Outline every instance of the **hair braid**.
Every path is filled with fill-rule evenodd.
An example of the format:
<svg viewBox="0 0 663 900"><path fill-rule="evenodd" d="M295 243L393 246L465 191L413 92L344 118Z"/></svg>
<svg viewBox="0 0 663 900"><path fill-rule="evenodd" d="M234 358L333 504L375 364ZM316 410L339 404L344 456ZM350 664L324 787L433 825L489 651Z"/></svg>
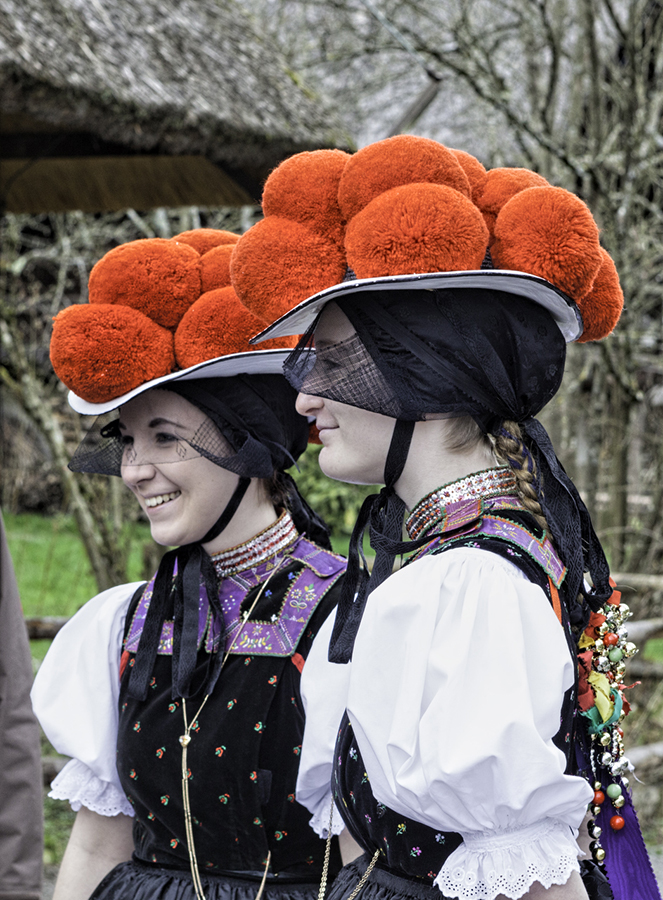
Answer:
<svg viewBox="0 0 663 900"><path fill-rule="evenodd" d="M525 445L519 425L515 421L505 420L499 431L494 437L494 451L499 461L507 464L515 475L518 493L527 511L531 513L540 527L545 532L550 531L541 506L537 489L539 478L536 462Z"/></svg>

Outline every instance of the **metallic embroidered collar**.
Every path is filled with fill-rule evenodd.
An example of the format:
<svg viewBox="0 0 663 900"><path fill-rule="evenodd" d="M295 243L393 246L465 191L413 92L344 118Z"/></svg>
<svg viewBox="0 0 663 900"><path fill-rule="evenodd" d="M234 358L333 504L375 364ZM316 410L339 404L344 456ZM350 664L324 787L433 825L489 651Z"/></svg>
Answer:
<svg viewBox="0 0 663 900"><path fill-rule="evenodd" d="M414 541L428 532L444 518L446 505L472 500L487 500L497 497L517 497L516 478L509 467L496 467L472 474L445 485L431 492L420 501L407 519L405 525L410 538Z"/></svg>
<svg viewBox="0 0 663 900"><path fill-rule="evenodd" d="M213 555L211 557L218 575L221 579L264 563L276 554L281 552L298 538L298 533L290 514L284 510L276 522L245 543Z"/></svg>

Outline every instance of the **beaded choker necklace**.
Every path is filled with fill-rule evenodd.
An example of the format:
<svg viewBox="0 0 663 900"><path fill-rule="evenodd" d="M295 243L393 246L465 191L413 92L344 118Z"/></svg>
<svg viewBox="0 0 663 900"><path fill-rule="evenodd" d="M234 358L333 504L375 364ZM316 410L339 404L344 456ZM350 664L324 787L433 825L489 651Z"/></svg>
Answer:
<svg viewBox="0 0 663 900"><path fill-rule="evenodd" d="M415 507L405 523L409 537L414 541L428 532L444 518L445 508L448 504L471 500L488 500L496 497L517 496L516 480L510 468L504 467L495 467L459 479L443 486L426 495Z"/></svg>
<svg viewBox="0 0 663 900"><path fill-rule="evenodd" d="M222 579L238 572L259 565L283 550L297 539L298 533L291 516L287 511L283 511L277 521L248 541L237 546L213 555L211 557L218 575Z"/></svg>

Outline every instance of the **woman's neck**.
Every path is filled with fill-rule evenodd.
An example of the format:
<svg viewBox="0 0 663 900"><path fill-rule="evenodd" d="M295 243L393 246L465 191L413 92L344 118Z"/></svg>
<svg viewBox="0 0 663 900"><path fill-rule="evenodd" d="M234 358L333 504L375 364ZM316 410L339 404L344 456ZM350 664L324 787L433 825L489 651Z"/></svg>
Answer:
<svg viewBox="0 0 663 900"><path fill-rule="evenodd" d="M211 541L203 545L203 549L210 555L235 547L248 541L278 520L278 514L266 493L262 482L258 479L252 479L251 483L238 508L229 523L219 535Z"/></svg>
<svg viewBox="0 0 663 900"><path fill-rule="evenodd" d="M437 488L471 474L496 466L497 462L490 448L482 442L467 450L453 451L447 449L449 419L432 419L416 423L406 464L402 474L395 487L397 493L411 510L422 497Z"/></svg>

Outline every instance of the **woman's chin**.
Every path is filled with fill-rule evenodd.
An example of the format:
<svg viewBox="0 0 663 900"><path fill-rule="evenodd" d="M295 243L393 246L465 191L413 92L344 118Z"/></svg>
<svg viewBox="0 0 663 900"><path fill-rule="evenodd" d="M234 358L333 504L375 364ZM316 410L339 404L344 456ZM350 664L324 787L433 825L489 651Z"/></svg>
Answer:
<svg viewBox="0 0 663 900"><path fill-rule="evenodd" d="M352 466L352 461L345 457L338 458L340 455L330 448L323 446L318 458L318 463L323 474L332 479L352 484L363 485L380 484L380 475L376 473L369 473L365 471L365 466L361 463L356 466Z"/></svg>

